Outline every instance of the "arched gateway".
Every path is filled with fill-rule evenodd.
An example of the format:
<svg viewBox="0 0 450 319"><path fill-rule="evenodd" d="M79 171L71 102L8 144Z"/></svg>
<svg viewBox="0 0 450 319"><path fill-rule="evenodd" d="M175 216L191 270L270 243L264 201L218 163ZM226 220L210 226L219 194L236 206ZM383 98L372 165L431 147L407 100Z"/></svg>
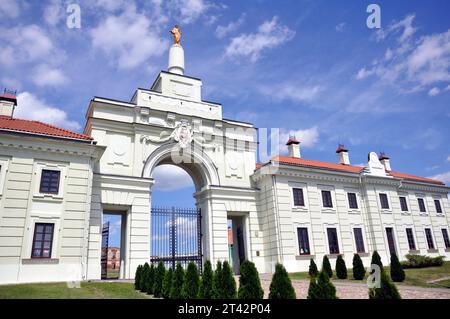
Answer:
<svg viewBox="0 0 450 319"><path fill-rule="evenodd" d="M169 72L161 71L149 89L137 89L130 102L119 101L98 97L91 101L87 114L86 133L91 135L100 145L106 146L105 153L94 169L88 246L87 271L89 279L101 278L101 233L104 214L120 214L122 218L121 241L121 278L132 278L138 265L150 261L152 237L151 216L152 199L153 171L158 165L171 164L181 167L192 177L195 187L195 199L197 208L201 211L201 254L203 261L209 259L214 263L218 260L231 260L237 272L240 263L244 258L252 260L257 264L263 265L258 252L262 250L262 239L258 237L259 228L256 213L256 190L252 185L250 177L255 168L256 130L252 124L224 119L222 115L222 105L201 99L202 80L184 75L184 54L181 45L174 44L169 53ZM235 240L232 254L229 245L229 224Z"/></svg>

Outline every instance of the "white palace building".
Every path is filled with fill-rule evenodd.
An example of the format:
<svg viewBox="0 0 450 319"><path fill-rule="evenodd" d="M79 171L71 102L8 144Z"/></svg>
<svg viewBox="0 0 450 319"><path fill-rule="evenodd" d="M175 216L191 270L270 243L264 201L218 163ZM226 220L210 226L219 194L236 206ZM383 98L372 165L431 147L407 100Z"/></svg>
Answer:
<svg viewBox="0 0 450 319"><path fill-rule="evenodd" d="M450 188L442 182L399 172L391 169L389 157L371 152L364 167L350 165L348 150L342 145L336 150L337 161L332 163L302 158L299 143L293 136L287 143L288 156L275 156L265 163L257 163L257 130L253 124L222 118L222 104L202 100L202 83L200 79L184 75L184 53L180 44L174 44L170 49L168 71L161 71L150 88L137 88L129 102L94 96L87 109L84 133L80 134L40 122L14 118L14 109L19 107L15 95L7 93L0 95L0 284L101 279L101 261L103 214L112 213L122 215L120 278L133 278L137 266L149 261L156 254L151 251L152 231L151 223L153 172L158 165L171 164L181 167L192 177L196 190L194 196L197 208L201 213L200 260L231 260L236 273L243 258L253 261L261 273L271 273L277 262L284 264L288 271L307 271L311 257L320 265L324 256L328 256L334 268L336 257L341 254L350 268L354 253L359 253L365 265L369 266L371 252L377 250L385 264L389 263L390 254L395 252L402 260L407 253L450 257L450 208L447 196ZM232 223L231 235L228 227L230 219ZM235 246L230 254L230 242Z"/></svg>

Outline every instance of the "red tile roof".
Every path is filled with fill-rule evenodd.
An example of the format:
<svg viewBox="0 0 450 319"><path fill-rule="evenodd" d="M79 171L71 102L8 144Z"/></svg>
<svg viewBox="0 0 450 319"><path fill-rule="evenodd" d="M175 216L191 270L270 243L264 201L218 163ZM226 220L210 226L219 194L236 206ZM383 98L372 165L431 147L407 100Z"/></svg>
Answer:
<svg viewBox="0 0 450 319"><path fill-rule="evenodd" d="M0 116L0 131L9 131L22 132L32 134L36 134L64 138L83 140L93 140L90 136L74 132L41 122L37 121L25 120L21 119L17 119L6 116Z"/></svg>
<svg viewBox="0 0 450 319"><path fill-rule="evenodd" d="M289 165L317 168L339 171L354 173L360 173L364 169L363 167L336 163L325 162L314 160L310 160L301 158L297 158L284 156L276 156L271 161ZM396 178L400 178L408 180L424 182L442 185L446 185L442 182L437 180L412 175L393 171L388 172L388 174ZM259 163L256 165L256 169L261 168L264 164Z"/></svg>

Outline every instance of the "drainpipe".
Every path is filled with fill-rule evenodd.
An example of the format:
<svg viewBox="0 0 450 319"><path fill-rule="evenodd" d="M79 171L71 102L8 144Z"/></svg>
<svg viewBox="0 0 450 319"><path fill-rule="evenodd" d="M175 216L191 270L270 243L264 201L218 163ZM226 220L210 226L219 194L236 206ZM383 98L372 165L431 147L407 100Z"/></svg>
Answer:
<svg viewBox="0 0 450 319"><path fill-rule="evenodd" d="M279 211L278 206L276 182L276 176L272 174L272 185L273 189L274 205L276 221L275 226L276 224L276 231L278 239L279 251L278 260L276 260L282 264L283 264L283 248L281 235L280 224Z"/></svg>

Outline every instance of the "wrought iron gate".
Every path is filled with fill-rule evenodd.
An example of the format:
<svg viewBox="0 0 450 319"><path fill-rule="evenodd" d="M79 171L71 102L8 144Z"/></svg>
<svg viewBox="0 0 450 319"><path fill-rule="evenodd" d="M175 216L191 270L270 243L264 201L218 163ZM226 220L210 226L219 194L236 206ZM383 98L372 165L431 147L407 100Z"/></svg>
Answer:
<svg viewBox="0 0 450 319"><path fill-rule="evenodd" d="M163 260L166 267L175 267L176 263L180 262L185 268L190 261L196 263L200 273L202 270L202 245L201 222L201 213L200 209L173 208L158 208L151 209L151 263L156 264Z"/></svg>
<svg viewBox="0 0 450 319"><path fill-rule="evenodd" d="M103 224L102 231L102 236L101 257L101 279L107 279L107 267L108 255L109 235L109 228L110 224L111 223L107 222Z"/></svg>

